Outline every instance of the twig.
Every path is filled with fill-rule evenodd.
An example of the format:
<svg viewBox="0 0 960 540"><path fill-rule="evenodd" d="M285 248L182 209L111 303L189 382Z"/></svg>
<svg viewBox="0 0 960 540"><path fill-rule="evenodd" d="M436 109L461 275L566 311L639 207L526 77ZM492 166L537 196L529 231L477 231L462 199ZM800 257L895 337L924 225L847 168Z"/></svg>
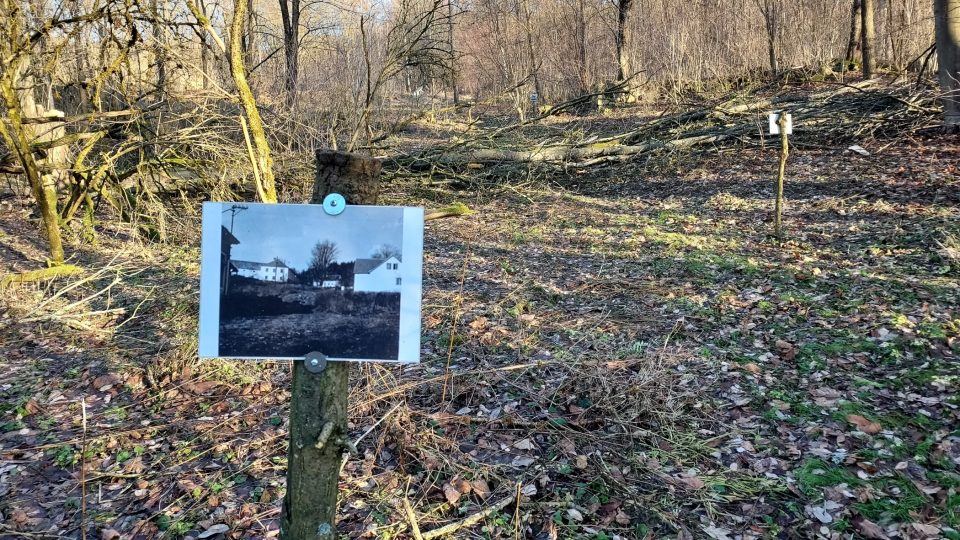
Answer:
<svg viewBox="0 0 960 540"><path fill-rule="evenodd" d="M386 420L390 416L400 407L401 403L397 403L385 414L371 426L352 443L352 448L356 449L356 446L380 424ZM340 468L341 474L349 458L349 453L345 451Z"/></svg>
<svg viewBox="0 0 960 540"><path fill-rule="evenodd" d="M521 537L520 532L520 505L522 492L521 488L522 484L521 482L517 482L516 489L516 504L514 516L515 540L520 540Z"/></svg>
<svg viewBox="0 0 960 540"><path fill-rule="evenodd" d="M317 441L315 444L315 448L318 450L322 450L327 442L329 438L332 433L334 427L332 422L327 422L322 428Z"/></svg>
<svg viewBox="0 0 960 540"><path fill-rule="evenodd" d="M404 493L403 506L405 514L411 529L411 532L415 540L423 540L415 513L409 501L407 494L409 491L409 486L410 480L408 477L407 488Z"/></svg>
<svg viewBox="0 0 960 540"><path fill-rule="evenodd" d="M82 268L72 265L60 265L44 269L24 272L7 274L0 281L0 289L12 283L22 283L39 281L78 274L82 272Z"/></svg>
<svg viewBox="0 0 960 540"><path fill-rule="evenodd" d="M474 213L471 209L462 203L458 202L443 208L429 212L424 217L424 221L428 221L438 219L449 217L453 217L470 215Z"/></svg>
<svg viewBox="0 0 960 540"><path fill-rule="evenodd" d="M452 395L452 386L450 383L450 369L457 327L459 321L463 298L464 287L468 264L471 254L472 244L468 244L466 250L461 270L459 289L454 308L454 312L449 335L448 351L444 377L444 382L442 390L441 403L445 402L446 398L448 385L450 385ZM478 236L480 228L478 226L477 230Z"/></svg>
<svg viewBox="0 0 960 540"><path fill-rule="evenodd" d="M456 522L450 523L439 528L428 531L422 534L422 540L430 540L451 534L461 529L470 527L481 521L491 515L503 509L516 501L516 495L512 492L510 495L498 501L491 506L483 510Z"/></svg>

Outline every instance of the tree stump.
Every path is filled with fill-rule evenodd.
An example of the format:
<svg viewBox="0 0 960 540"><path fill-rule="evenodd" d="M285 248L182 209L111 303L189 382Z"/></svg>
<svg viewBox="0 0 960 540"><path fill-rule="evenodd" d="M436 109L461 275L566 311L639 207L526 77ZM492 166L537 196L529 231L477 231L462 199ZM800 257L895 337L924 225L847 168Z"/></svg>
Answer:
<svg viewBox="0 0 960 540"><path fill-rule="evenodd" d="M285 540L337 540L336 521L339 474L342 457L347 448L347 427L350 362L329 362L323 373L315 374L308 371L302 362L295 362L291 392L287 487L282 510L280 539ZM320 150L316 152L317 172L312 201L319 205L328 193L341 193L349 204L375 204L377 200L381 163L374 158L348 153Z"/></svg>

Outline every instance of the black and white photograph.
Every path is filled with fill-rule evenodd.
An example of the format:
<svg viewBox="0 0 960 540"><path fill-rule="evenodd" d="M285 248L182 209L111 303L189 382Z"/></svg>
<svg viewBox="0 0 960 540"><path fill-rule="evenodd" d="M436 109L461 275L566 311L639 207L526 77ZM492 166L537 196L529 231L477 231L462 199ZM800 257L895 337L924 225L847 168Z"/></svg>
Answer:
<svg viewBox="0 0 960 540"><path fill-rule="evenodd" d="M201 290L200 355L205 357L297 359L315 351L335 360L414 362L419 360L423 212L420 208L349 206L339 215L330 215L319 205L238 203L204 203Z"/></svg>

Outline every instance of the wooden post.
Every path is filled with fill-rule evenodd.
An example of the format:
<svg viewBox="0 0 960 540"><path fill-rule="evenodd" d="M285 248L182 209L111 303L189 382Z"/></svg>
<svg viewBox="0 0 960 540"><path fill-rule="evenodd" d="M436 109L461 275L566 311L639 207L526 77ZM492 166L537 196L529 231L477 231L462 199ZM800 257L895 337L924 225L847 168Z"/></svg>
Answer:
<svg viewBox="0 0 960 540"><path fill-rule="evenodd" d="M339 472L348 434L346 429L350 362L328 362L325 370L318 374L309 373L302 362L295 362L292 385L286 495L283 502L280 540L337 540L336 520ZM312 202L321 203L327 194L335 192L344 196L349 204L376 204L381 163L374 158L339 152L321 150L316 153L317 173Z"/></svg>
<svg viewBox="0 0 960 540"><path fill-rule="evenodd" d="M784 186L786 162L789 154L789 149L787 127L787 112L780 112L777 124L779 128L781 144L781 150L776 191L775 214L774 226L776 240L782 240L782 217Z"/></svg>

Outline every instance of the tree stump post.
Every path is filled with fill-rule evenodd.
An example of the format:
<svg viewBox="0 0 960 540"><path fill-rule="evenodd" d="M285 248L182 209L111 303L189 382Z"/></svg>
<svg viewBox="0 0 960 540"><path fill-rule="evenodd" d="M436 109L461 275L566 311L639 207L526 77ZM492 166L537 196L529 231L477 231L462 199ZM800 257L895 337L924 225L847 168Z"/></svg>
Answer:
<svg viewBox="0 0 960 540"><path fill-rule="evenodd" d="M336 521L339 476L342 457L346 449L350 362L330 362L320 374L308 372L303 362L295 362L291 392L287 486L282 508L280 540L337 540ZM375 204L377 200L381 163L374 158L347 153L319 150L316 154L317 173L312 198L312 203L321 203L326 195L333 192L342 194L349 204Z"/></svg>

